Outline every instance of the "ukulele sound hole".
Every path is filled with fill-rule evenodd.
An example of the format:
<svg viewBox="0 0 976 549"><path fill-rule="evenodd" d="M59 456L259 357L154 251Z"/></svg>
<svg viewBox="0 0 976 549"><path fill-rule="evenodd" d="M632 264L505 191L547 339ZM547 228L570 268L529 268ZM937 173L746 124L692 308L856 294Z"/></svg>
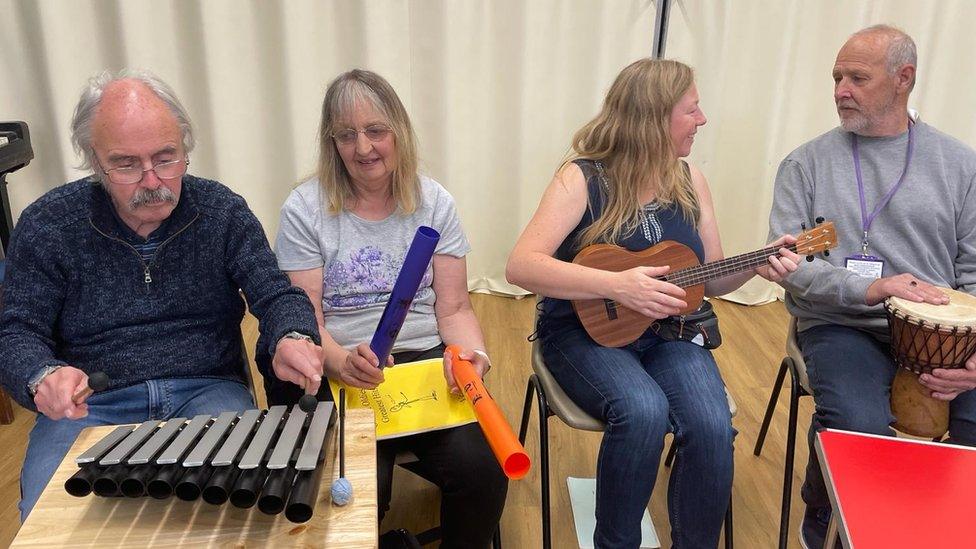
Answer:
<svg viewBox="0 0 976 549"><path fill-rule="evenodd" d="M615 301L608 299L604 299L604 303L606 310L608 320L617 320L617 314L616 305Z"/></svg>

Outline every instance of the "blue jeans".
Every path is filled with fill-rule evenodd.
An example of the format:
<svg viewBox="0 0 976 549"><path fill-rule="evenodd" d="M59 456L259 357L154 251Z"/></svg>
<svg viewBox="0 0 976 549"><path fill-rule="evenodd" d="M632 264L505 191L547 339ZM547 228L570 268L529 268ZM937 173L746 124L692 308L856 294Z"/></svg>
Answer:
<svg viewBox="0 0 976 549"><path fill-rule="evenodd" d="M47 484L82 430L91 426L137 423L150 420L163 420L178 417L190 418L199 414L218 414L224 411L238 411L254 408L255 404L247 386L240 382L214 378L176 378L154 380L123 388L93 394L87 399L89 414L85 418L53 420L39 413L30 435L21 475L21 499L19 506L22 522L26 519Z"/></svg>
<svg viewBox="0 0 976 549"><path fill-rule="evenodd" d="M806 365L815 402L815 408L809 432L810 457L801 494L805 503L811 507L826 507L830 505L819 462L814 446L815 435L819 430L830 428L890 436L895 435L890 426L895 419L890 410L890 390L897 368L889 353L889 345L866 331L838 325L819 325L800 332L797 336ZM957 396L950 404L950 442L976 447L976 391L968 391Z"/></svg>
<svg viewBox="0 0 976 549"><path fill-rule="evenodd" d="M732 488L734 435L724 384L710 352L690 342L666 342L650 331L623 348L600 347L579 326L542 334L543 354L546 364L567 395L586 413L607 423L597 462L595 548L639 547L640 541L640 521L653 490L666 432L673 429L677 446L677 455L667 494L673 547L716 547Z"/></svg>

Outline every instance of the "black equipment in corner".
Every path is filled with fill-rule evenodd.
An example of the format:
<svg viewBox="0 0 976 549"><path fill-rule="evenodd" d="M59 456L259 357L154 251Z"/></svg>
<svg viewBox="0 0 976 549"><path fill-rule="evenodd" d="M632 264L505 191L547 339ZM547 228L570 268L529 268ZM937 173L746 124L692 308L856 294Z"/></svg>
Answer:
<svg viewBox="0 0 976 549"><path fill-rule="evenodd" d="M34 155L31 146L28 125L24 122L0 122L0 283L3 278L3 263L4 251L9 245L10 234L13 228L9 197L6 188L6 175L18 170L29 164Z"/></svg>

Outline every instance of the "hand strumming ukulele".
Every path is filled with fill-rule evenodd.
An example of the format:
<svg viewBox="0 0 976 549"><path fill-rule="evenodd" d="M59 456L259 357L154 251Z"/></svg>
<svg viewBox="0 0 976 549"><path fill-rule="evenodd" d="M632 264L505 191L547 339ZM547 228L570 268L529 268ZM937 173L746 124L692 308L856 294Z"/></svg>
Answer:
<svg viewBox="0 0 976 549"><path fill-rule="evenodd" d="M585 247L574 259L573 263L599 269L617 272L641 266L670 266L671 270L665 275L655 278L677 285L685 290L687 307L681 314L688 314L698 309L704 299L704 283L766 264L769 256L776 255L779 248L771 247L700 265L694 252L686 246L674 241L663 241L643 251L633 252L612 244L596 244ZM579 299L572 301L574 309L587 333L599 344L608 347L620 347L635 341L655 320L627 308L610 299ZM833 222L825 222L798 236L795 244L786 248L811 260L813 254L835 247L837 243Z"/></svg>

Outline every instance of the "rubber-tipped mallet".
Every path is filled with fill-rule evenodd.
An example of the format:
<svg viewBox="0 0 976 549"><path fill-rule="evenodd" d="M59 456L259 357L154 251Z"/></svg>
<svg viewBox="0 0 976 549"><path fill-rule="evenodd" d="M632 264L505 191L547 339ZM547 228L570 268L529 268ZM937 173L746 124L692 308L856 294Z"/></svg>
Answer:
<svg viewBox="0 0 976 549"><path fill-rule="evenodd" d="M80 404L92 394L95 392L101 391L107 388L110 382L109 378L104 372L98 371L100 372L94 372L88 376L87 386L72 396L72 401L76 404Z"/></svg>
<svg viewBox="0 0 976 549"><path fill-rule="evenodd" d="M310 414L314 412L317 406L318 402L315 395L311 394L305 394L300 398L298 403L301 410L305 412Z"/></svg>
<svg viewBox="0 0 976 549"><path fill-rule="evenodd" d="M308 414L310 414L314 412L317 406L318 402L316 395L311 393L306 393L298 400L298 405L300 409ZM300 386L303 391L308 391L308 388L312 381L310 378L304 377L301 381Z"/></svg>

